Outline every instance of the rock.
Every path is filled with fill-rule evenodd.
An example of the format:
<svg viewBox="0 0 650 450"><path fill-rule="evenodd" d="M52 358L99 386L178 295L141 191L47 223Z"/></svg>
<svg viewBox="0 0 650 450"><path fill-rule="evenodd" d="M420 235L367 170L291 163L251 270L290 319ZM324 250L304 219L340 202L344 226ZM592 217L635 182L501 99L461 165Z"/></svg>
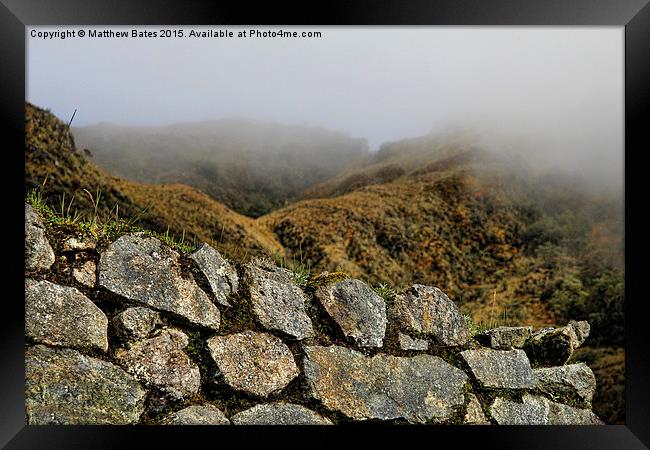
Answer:
<svg viewBox="0 0 650 450"><path fill-rule="evenodd" d="M182 276L178 253L163 245L159 240L139 233L122 236L111 244L107 250L101 254L99 268L99 284L110 291L127 299L141 303L152 308L168 312L184 318L193 324L216 330L219 328L220 314L217 308L193 280Z"/></svg>
<svg viewBox="0 0 650 450"><path fill-rule="evenodd" d="M363 347L382 347L387 323L385 302L379 295L366 284L359 280L353 279L346 279L342 281L321 287L316 291L315 295L331 318L337 323L346 336L352 338L357 345Z"/></svg>
<svg viewBox="0 0 650 450"><path fill-rule="evenodd" d="M108 351L108 339L107 334L108 320L104 313L90 300L76 288L62 286L45 281L35 281L28 278L25 282L25 328L26 336L36 342L57 346L89 350Z"/></svg>
<svg viewBox="0 0 650 450"><path fill-rule="evenodd" d="M219 372L226 384L235 389L263 397L280 390L287 386L299 373L290 349L278 338L270 334L247 331L241 333L222 336L216 336L208 339L207 343L210 353L216 364Z"/></svg>
<svg viewBox="0 0 650 450"><path fill-rule="evenodd" d="M532 327L528 326L529 327L500 327L486 331L475 336L475 340L483 345L496 349L501 349L506 350L514 348L522 348L531 336L532 332Z"/></svg>
<svg viewBox="0 0 650 450"><path fill-rule="evenodd" d="M403 418L410 422L421 423L429 421L443 421L451 418L456 408L462 406L465 398L463 392L464 386L468 379L464 372L448 364L438 357L424 354L406 358L383 354L367 357L357 351L337 346L324 347L314 346L305 348L304 372L311 395L329 409L338 411L355 420L379 419L384 420Z"/></svg>
<svg viewBox="0 0 650 450"><path fill-rule="evenodd" d="M569 360L572 355L574 350L581 345L588 336L590 328L586 321L578 322L573 321L564 327L558 329L550 328L544 328L534 333L532 337L528 340L524 348L530 360L531 364L535 367L540 367L559 366L563 365Z"/></svg>
<svg viewBox="0 0 650 450"><path fill-rule="evenodd" d="M163 329L160 334L152 338L134 343L129 349L120 349L116 352L115 357L120 365L128 372L147 385L153 386L173 399L179 399L187 397L198 392L200 385L200 370L182 350L188 345L188 337L183 333L174 329Z"/></svg>
<svg viewBox="0 0 650 450"><path fill-rule="evenodd" d="M133 377L120 368L112 364L80 353L70 349L54 349L41 345L37 345L26 350L25 369L26 382L25 391L27 424L126 424L137 423L144 410L146 392Z"/></svg>
<svg viewBox="0 0 650 450"><path fill-rule="evenodd" d="M396 296L391 314L400 330L420 333L434 337L444 345L453 346L463 346L468 343L469 335L466 322L456 306L439 288L415 284L402 294Z"/></svg>
<svg viewBox="0 0 650 450"><path fill-rule="evenodd" d="M332 425L331 421L315 412L300 405L285 403L275 403L258 405L237 414L232 417L232 422L236 425Z"/></svg>
<svg viewBox="0 0 650 450"><path fill-rule="evenodd" d="M264 329L280 331L299 340L314 336L312 323L305 310L305 303L308 299L304 293L293 281L292 273L287 270L276 266L269 261L257 258L246 266L246 283L249 289L253 312Z"/></svg>
<svg viewBox="0 0 650 450"><path fill-rule="evenodd" d="M528 394L524 394L522 403L497 397L491 407L491 415L499 425L586 425L603 424L592 411L585 409L580 409L554 402L542 397L532 396Z"/></svg>
<svg viewBox="0 0 650 450"><path fill-rule="evenodd" d="M199 269L206 278L217 303L224 306L231 306L227 300L228 295L237 291L239 282L237 272L234 267L213 248L207 244L203 243L200 248L189 256L197 265Z"/></svg>
<svg viewBox="0 0 650 450"><path fill-rule="evenodd" d="M63 242L63 251L69 252L73 252L90 251L95 250L96 246L96 242L88 237L76 238L78 237L70 237Z"/></svg>
<svg viewBox="0 0 650 450"><path fill-rule="evenodd" d="M490 423L488 419L485 416L480 403L478 399L474 394L469 394L470 400L468 405L464 420L464 424L477 425L489 425Z"/></svg>
<svg viewBox="0 0 650 450"><path fill-rule="evenodd" d="M96 264L92 261L86 261L81 267L77 268L73 268L73 278L79 283L85 286L90 288L94 288L96 283Z"/></svg>
<svg viewBox="0 0 650 450"><path fill-rule="evenodd" d="M116 315L113 319L112 323L117 335L126 340L140 340L149 337L158 325L162 324L159 313L144 307L131 307Z"/></svg>
<svg viewBox="0 0 650 450"><path fill-rule="evenodd" d="M519 349L507 350L477 349L479 350L467 350L460 353L462 357L469 366L473 374L484 387L489 388L522 389L532 388L534 384L534 379L531 367L525 352Z"/></svg>
<svg viewBox="0 0 650 450"><path fill-rule="evenodd" d="M534 369L535 389L552 397L558 397L572 399L579 399L583 406L589 406L593 397L596 386L596 380L594 374L590 368L583 363L579 363L570 365L555 367Z"/></svg>
<svg viewBox="0 0 650 450"><path fill-rule="evenodd" d="M222 411L209 403L204 405L196 405L187 407L179 411L173 413L164 419L161 423L169 425L230 425L230 421L226 417Z"/></svg>
<svg viewBox="0 0 650 450"><path fill-rule="evenodd" d="M423 339L415 339L405 334L400 332L398 336L399 343L402 350L409 350L424 351L428 350L428 342Z"/></svg>
<svg viewBox="0 0 650 450"><path fill-rule="evenodd" d="M55 257L54 252L45 235L45 227L39 215L27 202L25 205L25 266L27 270L46 270L50 268L55 261Z"/></svg>

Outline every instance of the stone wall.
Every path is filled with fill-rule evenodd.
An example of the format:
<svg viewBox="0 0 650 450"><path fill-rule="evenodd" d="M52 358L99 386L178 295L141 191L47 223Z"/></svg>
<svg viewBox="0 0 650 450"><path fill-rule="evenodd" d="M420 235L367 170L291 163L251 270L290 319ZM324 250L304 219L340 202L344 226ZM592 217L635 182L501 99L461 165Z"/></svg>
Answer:
<svg viewBox="0 0 650 450"><path fill-rule="evenodd" d="M437 287L416 285L386 300L365 283L339 274L321 274L298 286L292 272L262 258L239 264L225 259L214 249L204 244L192 254L180 254L145 233L127 234L106 245L98 245L91 235L52 236L35 211L26 204L25 247L26 421L31 424L335 424L356 421L439 424L601 424L590 408L595 385L594 373L584 364L567 364L573 350L584 342L590 330L587 322L572 322L563 328L534 330L530 327L501 327L473 336L455 304Z"/></svg>

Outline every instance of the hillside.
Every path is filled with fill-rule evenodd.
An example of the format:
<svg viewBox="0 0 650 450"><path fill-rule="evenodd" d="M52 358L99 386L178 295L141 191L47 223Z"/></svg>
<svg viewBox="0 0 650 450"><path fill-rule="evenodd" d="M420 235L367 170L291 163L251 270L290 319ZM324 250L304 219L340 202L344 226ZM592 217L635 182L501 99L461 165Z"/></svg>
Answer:
<svg viewBox="0 0 650 450"><path fill-rule="evenodd" d="M154 127L134 127L105 124L73 128L74 137L80 148L88 148L92 153L94 163L115 175L135 181L150 183L183 183L197 188L241 214L256 217L283 206L294 199L305 188L333 177L343 169L366 157L369 152L365 140L352 138L344 134L315 127L281 125L244 119L223 119L214 121Z"/></svg>

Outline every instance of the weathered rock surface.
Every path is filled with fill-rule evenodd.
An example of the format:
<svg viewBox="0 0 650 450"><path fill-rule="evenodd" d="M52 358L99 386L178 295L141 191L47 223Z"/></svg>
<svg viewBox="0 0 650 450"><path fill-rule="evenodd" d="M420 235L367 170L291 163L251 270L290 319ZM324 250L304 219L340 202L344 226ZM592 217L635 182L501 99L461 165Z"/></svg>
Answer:
<svg viewBox="0 0 650 450"><path fill-rule="evenodd" d="M316 296L330 317L336 322L347 337L351 337L358 346L367 347L382 347L387 323L385 302L379 295L366 284L359 280L353 279L346 279L339 282L323 286L316 291Z"/></svg>
<svg viewBox="0 0 650 450"><path fill-rule="evenodd" d="M503 425L586 425L603 424L594 413L587 409L581 409L554 402L542 397L538 397L524 394L522 403L497 397L491 407L491 414L497 423Z"/></svg>
<svg viewBox="0 0 650 450"><path fill-rule="evenodd" d="M161 421L162 424L175 425L229 425L230 421L226 417L222 411L209 403L204 405L195 405L187 407L179 411L174 412Z"/></svg>
<svg viewBox="0 0 650 450"><path fill-rule="evenodd" d="M463 346L468 343L469 335L466 322L455 304L439 289L435 287L416 284L402 294L396 296L391 314L400 330L422 333L434 337L443 344L450 346Z"/></svg>
<svg viewBox="0 0 650 450"><path fill-rule="evenodd" d="M468 405L464 420L464 424L475 425L489 425L490 423L486 417L479 402L478 398L474 395L470 393L470 401Z"/></svg>
<svg viewBox="0 0 650 450"><path fill-rule="evenodd" d="M596 379L594 374L590 368L583 363L577 363L564 366L534 369L535 388L541 392L554 397L566 398L579 400L583 406L589 406L593 397L596 386Z"/></svg>
<svg viewBox="0 0 650 450"><path fill-rule="evenodd" d="M326 347L314 346L305 348L304 371L312 396L322 402L325 407L338 411L355 420L378 419L385 420L403 418L410 422L443 421L450 418L454 411L464 403L463 388L468 379L464 372L444 362L441 358L429 355L420 355L409 358L380 354L373 357L367 357L356 351L342 347L334 346Z"/></svg>
<svg viewBox="0 0 650 450"><path fill-rule="evenodd" d="M117 349L115 356L120 365L128 372L147 385L154 386L162 392L169 395L172 399L180 399L198 392L200 385L200 370L182 350L188 346L188 337L183 333L174 329L164 329L156 337L134 343L129 349Z"/></svg>
<svg viewBox="0 0 650 450"><path fill-rule="evenodd" d="M506 350L514 348L522 348L531 336L532 332L532 327L528 326L529 327L500 327L486 331L475 336L475 339L483 345L496 349L501 349Z"/></svg>
<svg viewBox="0 0 650 450"><path fill-rule="evenodd" d="M487 388L495 388L518 389L532 388L534 384L534 379L531 367L525 352L519 349L509 350L477 349L479 350L467 350L460 353L471 369L473 374L482 385Z"/></svg>
<svg viewBox="0 0 650 450"><path fill-rule="evenodd" d="M72 349L54 349L40 345L29 348L26 352L26 385L25 390L27 424L122 424L137 423L143 411L146 393L135 379L120 368L110 363L84 355Z"/></svg>
<svg viewBox="0 0 650 450"><path fill-rule="evenodd" d="M314 336L312 322L305 310L306 295L293 281L292 273L287 270L276 266L269 261L257 258L246 266L246 283L249 289L253 312L263 327L268 330L275 330L280 331L299 340L309 337Z"/></svg>
<svg viewBox="0 0 650 450"><path fill-rule="evenodd" d="M570 358L574 350L580 346L588 337L590 329L588 322L584 321L579 322L571 321L567 326L558 329L548 328L537 331L533 335L527 342L524 348L533 366L538 367L560 366L565 364Z"/></svg>
<svg viewBox="0 0 650 450"><path fill-rule="evenodd" d="M86 261L84 264L77 268L73 268L73 278L79 283L85 286L90 288L94 288L96 284L96 264L92 261Z"/></svg>
<svg viewBox="0 0 650 450"><path fill-rule="evenodd" d="M184 278L181 274L179 255L156 239L140 233L123 236L111 244L107 250L101 255L99 267L99 285L118 295L162 311L166 311L184 318L190 322L207 328L218 329L220 320L220 314L217 308L191 278Z"/></svg>
<svg viewBox="0 0 650 450"><path fill-rule="evenodd" d="M332 422L328 419L311 410L300 405L287 403L274 403L258 405L232 416L232 422L236 425L332 425Z"/></svg>
<svg viewBox="0 0 650 450"><path fill-rule="evenodd" d="M299 373L290 349L278 338L270 334L248 331L225 336L216 336L208 339L207 344L210 352L225 383L235 389L263 397L286 387Z"/></svg>
<svg viewBox="0 0 650 450"><path fill-rule="evenodd" d="M142 307L130 307L118 314L112 319L112 324L118 336L126 340L139 340L149 337L156 327L162 323L159 313L150 309Z"/></svg>
<svg viewBox="0 0 650 450"><path fill-rule="evenodd" d="M108 351L108 339L107 334L108 320L104 313L90 300L76 288L62 286L46 281L35 281L28 278L25 282L25 328L26 336L34 341L50 345L82 349Z"/></svg>
<svg viewBox="0 0 650 450"><path fill-rule="evenodd" d="M415 339L408 335L403 333L399 333L398 337L399 345L402 350L407 350L424 351L428 349L428 342L423 339Z"/></svg>
<svg viewBox="0 0 650 450"><path fill-rule="evenodd" d="M204 243L193 253L189 256L197 265L199 269L206 278L217 303L224 306L231 306L227 300L228 295L237 291L239 282L237 271L227 260L223 258L219 252L209 245Z"/></svg>
<svg viewBox="0 0 650 450"><path fill-rule="evenodd" d="M55 261L55 254L50 244L45 235L45 229L42 221L39 215L27 202L25 205L25 265L27 270L46 270L50 268Z"/></svg>
<svg viewBox="0 0 650 450"><path fill-rule="evenodd" d="M63 251L76 252L86 251L90 251L95 250L96 246L96 242L92 239L88 237L70 237L63 242Z"/></svg>

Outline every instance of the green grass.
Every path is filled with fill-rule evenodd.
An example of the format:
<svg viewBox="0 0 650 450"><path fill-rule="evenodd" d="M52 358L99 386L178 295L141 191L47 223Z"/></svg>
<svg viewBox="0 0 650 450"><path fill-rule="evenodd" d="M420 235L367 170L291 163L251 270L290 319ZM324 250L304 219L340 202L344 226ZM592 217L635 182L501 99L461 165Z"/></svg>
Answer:
<svg viewBox="0 0 650 450"><path fill-rule="evenodd" d="M374 286L373 289L376 293L386 301L392 300L397 295L397 291L392 288L391 286L386 283L382 283L377 286Z"/></svg>

